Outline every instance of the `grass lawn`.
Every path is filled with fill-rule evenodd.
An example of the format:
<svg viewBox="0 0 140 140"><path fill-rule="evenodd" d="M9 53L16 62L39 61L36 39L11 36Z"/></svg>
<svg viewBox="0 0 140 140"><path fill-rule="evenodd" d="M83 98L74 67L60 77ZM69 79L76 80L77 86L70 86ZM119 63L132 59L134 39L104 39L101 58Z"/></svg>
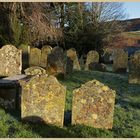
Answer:
<svg viewBox="0 0 140 140"><path fill-rule="evenodd" d="M140 137L140 85L128 84L128 76L127 74L123 75L120 74L106 73L94 71L77 71L72 74L68 75L65 80L59 80L62 84L67 86L67 91L65 111L65 127L61 128L54 126L42 124L35 124L23 123L21 122L19 112L8 112L1 108L0 109L0 137L23 137L21 138L30 137L34 137L32 138L41 137L83 137L87 138L92 137L115 137L119 138L126 137ZM96 79L113 89L116 90L116 97L114 117L114 122L113 129L111 130L107 130L97 129L90 127L81 125L77 125L73 126L70 123L71 105L72 97L72 93L73 89L77 88L82 84L92 79Z"/></svg>

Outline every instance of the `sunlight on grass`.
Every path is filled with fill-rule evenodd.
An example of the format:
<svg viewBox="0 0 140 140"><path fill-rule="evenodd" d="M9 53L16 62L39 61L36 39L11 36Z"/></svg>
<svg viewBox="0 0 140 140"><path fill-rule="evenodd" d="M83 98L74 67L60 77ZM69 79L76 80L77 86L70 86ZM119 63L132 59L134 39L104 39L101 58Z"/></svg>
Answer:
<svg viewBox="0 0 140 140"><path fill-rule="evenodd" d="M79 87L86 82L90 80L96 79L108 86L114 90L116 90L116 99L114 115L114 123L113 128L112 130L108 130L96 129L88 126L78 125L72 126L69 121L63 128L61 128L57 127L48 125L40 124L33 124L23 123L20 121L20 117L17 113L10 115L12 113L8 112L8 113L1 108L0 111L0 137L34 137L34 138L41 137L83 137L87 138L94 137L118 137L116 138L123 137L140 137L140 86L138 85L130 85L128 82L128 75L115 74L106 72L106 73L94 71L75 71L75 72L71 74L66 76L66 79L60 81L63 85L67 86L66 100L65 111L67 112L71 112L72 104L72 92L74 89Z"/></svg>

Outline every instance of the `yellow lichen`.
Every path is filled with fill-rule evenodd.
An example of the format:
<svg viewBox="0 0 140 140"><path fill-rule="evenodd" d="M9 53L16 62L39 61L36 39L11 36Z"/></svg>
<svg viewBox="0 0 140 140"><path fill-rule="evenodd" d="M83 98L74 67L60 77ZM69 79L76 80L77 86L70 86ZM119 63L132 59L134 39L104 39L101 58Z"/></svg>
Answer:
<svg viewBox="0 0 140 140"><path fill-rule="evenodd" d="M94 102L94 99L92 97L91 102Z"/></svg>
<svg viewBox="0 0 140 140"><path fill-rule="evenodd" d="M81 101L82 104L85 104L86 102L85 98L84 100L83 98Z"/></svg>
<svg viewBox="0 0 140 140"><path fill-rule="evenodd" d="M103 91L107 91L109 89L108 86L103 86L102 89Z"/></svg>
<svg viewBox="0 0 140 140"><path fill-rule="evenodd" d="M95 85L99 86L97 85L100 85L100 83L101 82L97 81L96 80Z"/></svg>
<svg viewBox="0 0 140 140"><path fill-rule="evenodd" d="M108 103L112 103L114 100L113 99L109 99L108 102Z"/></svg>
<svg viewBox="0 0 140 140"><path fill-rule="evenodd" d="M93 114L91 115L93 119L97 119L98 115L97 114Z"/></svg>

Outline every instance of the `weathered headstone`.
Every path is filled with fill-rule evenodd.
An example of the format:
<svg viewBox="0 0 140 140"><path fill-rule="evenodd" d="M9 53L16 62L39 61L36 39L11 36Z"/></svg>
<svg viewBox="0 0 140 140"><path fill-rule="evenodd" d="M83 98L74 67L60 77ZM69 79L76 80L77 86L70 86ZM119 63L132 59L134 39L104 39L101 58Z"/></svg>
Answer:
<svg viewBox="0 0 140 140"><path fill-rule="evenodd" d="M102 63L98 63L95 62L91 63L89 65L89 70L92 70L105 72L107 69L106 65Z"/></svg>
<svg viewBox="0 0 140 140"><path fill-rule="evenodd" d="M41 50L37 48L31 48L30 51L29 64L31 66L40 66L41 54Z"/></svg>
<svg viewBox="0 0 140 140"><path fill-rule="evenodd" d="M115 91L112 90L108 87L96 80L93 80L86 83L79 88L74 90L73 92L72 111L72 124L82 124L96 128L102 128L111 129L113 125L113 115L114 111L115 95Z"/></svg>
<svg viewBox="0 0 140 140"><path fill-rule="evenodd" d="M29 67L29 58L30 50L30 46L25 44L21 44L19 47L20 50L21 48L22 52L22 70L23 70Z"/></svg>
<svg viewBox="0 0 140 140"><path fill-rule="evenodd" d="M136 84L140 84L140 51L139 51L135 52L136 53L132 56L131 56L130 60L129 75L129 83Z"/></svg>
<svg viewBox="0 0 140 140"><path fill-rule="evenodd" d="M70 48L72 49L67 50L67 57L71 58L73 61L73 69L76 70L81 70L81 69L77 55L76 50L74 48Z"/></svg>
<svg viewBox="0 0 140 140"><path fill-rule="evenodd" d="M41 75L37 75L29 79L20 81L22 90L21 99L21 116L23 120L25 120L33 122L42 121L48 124L52 124L58 126L63 126L64 113L65 101L66 87L62 86L54 76Z"/></svg>
<svg viewBox="0 0 140 140"><path fill-rule="evenodd" d="M51 46L43 46L41 49L41 57L40 66L44 68L48 67L47 66L47 60L48 54L50 54L52 50Z"/></svg>
<svg viewBox="0 0 140 140"><path fill-rule="evenodd" d="M7 45L3 46L0 50L0 76L9 76L19 74L21 74L22 66L22 51L17 49L15 46L11 45Z"/></svg>
<svg viewBox="0 0 140 140"><path fill-rule="evenodd" d="M66 70L65 69L66 61L66 57L63 52L63 49L59 47L54 47L52 50L51 54L48 55L48 60L47 73L53 75L65 74Z"/></svg>
<svg viewBox="0 0 140 140"><path fill-rule="evenodd" d="M114 51L113 62L113 70L116 72L126 72L127 68L128 60L128 53L124 51L121 49L117 49Z"/></svg>
<svg viewBox="0 0 140 140"><path fill-rule="evenodd" d="M99 61L99 55L97 51L89 51L87 55L87 57L85 66L85 70L89 70L89 64L92 63L98 63Z"/></svg>
<svg viewBox="0 0 140 140"><path fill-rule="evenodd" d="M73 72L73 60L72 62L71 58L67 57L66 68L66 73L68 74Z"/></svg>
<svg viewBox="0 0 140 140"><path fill-rule="evenodd" d="M26 75L39 75L46 74L46 70L40 67L36 66L31 66L33 67L30 67L26 69L24 70L26 71L24 71Z"/></svg>
<svg viewBox="0 0 140 140"><path fill-rule="evenodd" d="M102 57L105 64L109 64L113 62L112 57L113 53L113 49L109 48L105 48L107 49L104 49L104 53Z"/></svg>
<svg viewBox="0 0 140 140"><path fill-rule="evenodd" d="M13 75L15 76L11 76L4 78L0 79L0 105L6 109L10 110L12 109L16 109L16 110L20 108L19 105L20 107L20 95L19 84L19 80L23 79L27 77L26 75Z"/></svg>

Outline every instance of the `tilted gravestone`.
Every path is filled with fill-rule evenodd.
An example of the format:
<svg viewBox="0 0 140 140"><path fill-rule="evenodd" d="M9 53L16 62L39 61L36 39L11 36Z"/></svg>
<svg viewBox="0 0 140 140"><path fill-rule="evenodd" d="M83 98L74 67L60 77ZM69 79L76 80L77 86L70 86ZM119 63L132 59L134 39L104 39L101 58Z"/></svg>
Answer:
<svg viewBox="0 0 140 140"><path fill-rule="evenodd" d="M51 54L48 55L48 63L47 70L46 70L48 74L55 75L61 74L65 74L66 70L65 71L66 60L66 56L65 56L62 48L58 47L54 47L52 50Z"/></svg>
<svg viewBox="0 0 140 140"><path fill-rule="evenodd" d="M113 68L114 72L126 72L127 71L128 57L128 53L124 51L121 49L117 49L114 51L113 60Z"/></svg>
<svg viewBox="0 0 140 140"><path fill-rule="evenodd" d="M57 79L53 76L41 75L37 75L29 79L20 81L21 87L21 115L22 119L26 121L37 122L42 122L42 121L48 124L52 124L58 126L63 126L64 113L65 101L66 87L65 87L59 83Z"/></svg>
<svg viewBox="0 0 140 140"><path fill-rule="evenodd" d="M96 80L93 80L86 83L79 88L74 90L73 92L72 111L72 124L82 124L96 128L102 128L111 129L113 125L113 115L114 111L115 95L115 91L113 90Z"/></svg>
<svg viewBox="0 0 140 140"><path fill-rule="evenodd" d="M22 51L17 49L15 46L11 45L7 45L3 46L0 50L0 76L10 76L18 74L21 74L22 66Z"/></svg>
<svg viewBox="0 0 140 140"><path fill-rule="evenodd" d="M21 44L19 47L20 50L21 48L22 52L22 70L23 70L29 67L29 58L30 50L30 46L25 44Z"/></svg>
<svg viewBox="0 0 140 140"><path fill-rule="evenodd" d="M50 54L52 50L51 46L43 46L41 49L41 57L40 66L44 68L48 67L47 66L47 60L48 54Z"/></svg>
<svg viewBox="0 0 140 140"><path fill-rule="evenodd" d="M46 70L40 67L36 66L31 66L33 67L30 67L24 70L25 74L28 75L39 75L46 74Z"/></svg>
<svg viewBox="0 0 140 140"><path fill-rule="evenodd" d="M137 53L136 51L134 55L130 57L130 61L129 74L129 83L136 84L140 84L140 51L137 51Z"/></svg>
<svg viewBox="0 0 140 140"><path fill-rule="evenodd" d="M71 58L72 61L73 59L73 69L76 70L81 70L81 69L77 55L76 50L74 48L70 48L72 49L67 50L67 57Z"/></svg>
<svg viewBox="0 0 140 140"><path fill-rule="evenodd" d="M89 51L87 55L87 57L85 66L85 70L89 70L89 64L92 63L98 63L99 61L99 55L97 51Z"/></svg>
<svg viewBox="0 0 140 140"><path fill-rule="evenodd" d="M30 51L29 64L31 66L40 66L41 54L41 50L37 48L31 48Z"/></svg>

